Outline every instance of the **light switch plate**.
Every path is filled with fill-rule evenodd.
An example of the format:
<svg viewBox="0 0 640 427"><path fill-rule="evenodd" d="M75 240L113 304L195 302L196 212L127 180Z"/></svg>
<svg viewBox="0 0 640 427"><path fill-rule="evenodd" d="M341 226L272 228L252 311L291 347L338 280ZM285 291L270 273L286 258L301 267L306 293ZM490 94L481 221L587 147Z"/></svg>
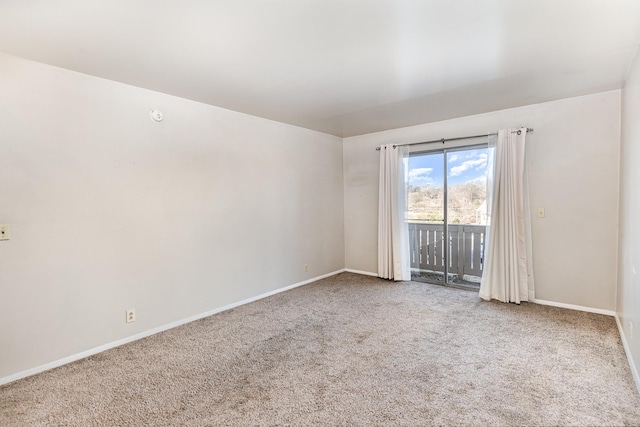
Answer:
<svg viewBox="0 0 640 427"><path fill-rule="evenodd" d="M8 224L0 224L0 240L9 240L10 238L10 228Z"/></svg>
<svg viewBox="0 0 640 427"><path fill-rule="evenodd" d="M538 208L537 213L537 217L540 218L544 218L545 216L545 208Z"/></svg>

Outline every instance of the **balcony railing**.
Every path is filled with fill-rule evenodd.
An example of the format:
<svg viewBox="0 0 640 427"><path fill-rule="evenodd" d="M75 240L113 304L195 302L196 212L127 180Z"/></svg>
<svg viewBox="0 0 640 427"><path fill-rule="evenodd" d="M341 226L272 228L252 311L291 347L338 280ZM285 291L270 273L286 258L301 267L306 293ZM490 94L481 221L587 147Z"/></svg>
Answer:
<svg viewBox="0 0 640 427"><path fill-rule="evenodd" d="M448 224L449 262L449 273L450 277L466 280L477 281L482 276L486 225ZM411 265L412 271L427 272L438 272L444 275L445 269L444 257L445 253L444 224L409 222L409 229Z"/></svg>

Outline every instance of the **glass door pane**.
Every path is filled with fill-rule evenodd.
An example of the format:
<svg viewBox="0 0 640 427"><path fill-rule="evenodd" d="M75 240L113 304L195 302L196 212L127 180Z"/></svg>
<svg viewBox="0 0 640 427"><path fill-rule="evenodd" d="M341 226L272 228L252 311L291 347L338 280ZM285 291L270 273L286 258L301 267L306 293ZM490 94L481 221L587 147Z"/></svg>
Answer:
<svg viewBox="0 0 640 427"><path fill-rule="evenodd" d="M429 154L423 154L409 157L408 166L408 171L407 217L409 228L412 279L437 283L444 283L445 267L445 252L444 225L445 213L444 209L445 201L444 176L444 152Z"/></svg>
<svg viewBox="0 0 640 427"><path fill-rule="evenodd" d="M486 187L487 157L487 148L475 148L446 152L447 182L446 192L447 196L447 223L449 246L448 283L463 286L479 287L483 266L485 233L487 224Z"/></svg>

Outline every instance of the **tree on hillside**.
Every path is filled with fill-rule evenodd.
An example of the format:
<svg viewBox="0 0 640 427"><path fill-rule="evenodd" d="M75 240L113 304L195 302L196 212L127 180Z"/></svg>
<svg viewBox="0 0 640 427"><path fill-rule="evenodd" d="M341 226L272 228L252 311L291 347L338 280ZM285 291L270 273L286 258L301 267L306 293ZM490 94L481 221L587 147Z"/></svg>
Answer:
<svg viewBox="0 0 640 427"><path fill-rule="evenodd" d="M476 222L476 211L486 198L486 185L467 182L468 183L449 186L448 194L449 222L452 223L471 224ZM443 211L444 203L444 188L431 185L423 186L410 186L408 196L408 219L430 222L441 222L444 217Z"/></svg>

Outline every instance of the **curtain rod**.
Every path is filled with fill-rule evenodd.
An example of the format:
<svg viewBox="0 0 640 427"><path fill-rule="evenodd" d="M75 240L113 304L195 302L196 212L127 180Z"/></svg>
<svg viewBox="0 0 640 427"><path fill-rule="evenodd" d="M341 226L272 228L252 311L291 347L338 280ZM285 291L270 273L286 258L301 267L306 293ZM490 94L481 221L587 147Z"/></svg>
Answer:
<svg viewBox="0 0 640 427"><path fill-rule="evenodd" d="M477 138L482 137L487 137L493 135L497 135L497 132L493 133L477 135L460 137L448 138L440 138L442 139L428 141L411 143L401 144L393 144L393 148L400 146L406 146L422 144L427 144L441 142L443 145L447 141L461 140ZM533 132L534 128L527 128L527 132ZM379 151L382 147L376 147L376 150ZM519 130L511 132L521 132Z"/></svg>

